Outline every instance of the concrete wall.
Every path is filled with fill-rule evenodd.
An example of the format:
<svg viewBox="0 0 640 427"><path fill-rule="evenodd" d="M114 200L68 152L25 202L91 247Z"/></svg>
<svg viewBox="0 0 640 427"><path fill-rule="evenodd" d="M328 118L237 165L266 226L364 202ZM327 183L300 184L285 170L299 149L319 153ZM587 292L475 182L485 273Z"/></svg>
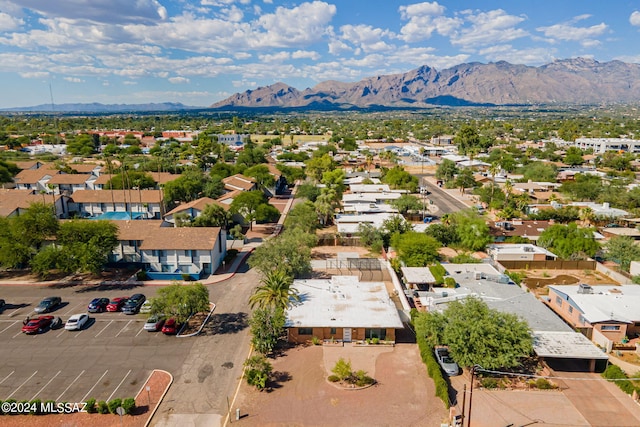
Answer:
<svg viewBox="0 0 640 427"><path fill-rule="evenodd" d="M632 280L623 275L610 269L604 265L600 263L596 263L596 270L604 274L620 284L631 284Z"/></svg>
<svg viewBox="0 0 640 427"><path fill-rule="evenodd" d="M344 328L335 328L335 333L330 333L332 332L330 327L318 327L312 328L312 335L298 335L299 327L293 327L288 329L288 341L292 343L305 343L311 341L313 337L323 340L329 340L332 338L336 340L341 340L344 338L343 334ZM365 328L353 328L351 340L354 341L362 341L366 339L365 332ZM387 328L386 333L385 340L395 342L395 328Z"/></svg>

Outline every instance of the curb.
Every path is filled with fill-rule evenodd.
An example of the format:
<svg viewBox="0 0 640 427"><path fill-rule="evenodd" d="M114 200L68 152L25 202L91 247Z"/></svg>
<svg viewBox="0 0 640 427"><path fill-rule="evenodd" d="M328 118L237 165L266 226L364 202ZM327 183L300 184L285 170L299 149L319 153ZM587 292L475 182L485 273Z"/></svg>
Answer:
<svg viewBox="0 0 640 427"><path fill-rule="evenodd" d="M200 334L202 330L209 320L212 314L216 307L215 303L209 303L212 307L204 321L198 330L199 331L193 332L195 333L185 335L179 334L176 335L177 338L192 337ZM186 320L188 324L188 321L192 316L188 316L190 317Z"/></svg>
<svg viewBox="0 0 640 427"><path fill-rule="evenodd" d="M164 373L168 375L170 379L169 383L166 387L162 394L159 398L153 410L150 414L147 420L144 425L144 427L149 426L152 419L155 414L156 413L174 380L173 375L167 371L163 370L155 369L154 370L149 377L143 386L145 387L150 378L157 372L160 373ZM141 387L141 389L139 393L143 392Z"/></svg>

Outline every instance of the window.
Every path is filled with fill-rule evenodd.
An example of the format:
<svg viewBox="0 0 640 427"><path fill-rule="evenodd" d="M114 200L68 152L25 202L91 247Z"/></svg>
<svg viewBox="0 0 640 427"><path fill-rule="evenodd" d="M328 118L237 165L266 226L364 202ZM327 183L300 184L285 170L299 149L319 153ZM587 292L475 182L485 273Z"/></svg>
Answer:
<svg viewBox="0 0 640 427"><path fill-rule="evenodd" d="M586 319L581 315L579 317L579 322L580 324L584 324L586 323Z"/></svg>
<svg viewBox="0 0 640 427"><path fill-rule="evenodd" d="M298 328L298 335L312 335L313 333L313 329L311 328Z"/></svg>
<svg viewBox="0 0 640 427"><path fill-rule="evenodd" d="M377 338L383 340L386 338L386 329L380 328L365 328L365 338Z"/></svg>
<svg viewBox="0 0 640 427"><path fill-rule="evenodd" d="M330 333L331 335L335 335L337 332L336 328L330 328Z"/></svg>
<svg viewBox="0 0 640 427"><path fill-rule="evenodd" d="M573 313L573 307L571 306L569 306L568 311L570 314Z"/></svg>
<svg viewBox="0 0 640 427"><path fill-rule="evenodd" d="M601 325L601 330L604 331L618 331L620 330L620 326L618 325Z"/></svg>
<svg viewBox="0 0 640 427"><path fill-rule="evenodd" d="M555 301L557 305L561 307L563 301L561 297L557 296Z"/></svg>

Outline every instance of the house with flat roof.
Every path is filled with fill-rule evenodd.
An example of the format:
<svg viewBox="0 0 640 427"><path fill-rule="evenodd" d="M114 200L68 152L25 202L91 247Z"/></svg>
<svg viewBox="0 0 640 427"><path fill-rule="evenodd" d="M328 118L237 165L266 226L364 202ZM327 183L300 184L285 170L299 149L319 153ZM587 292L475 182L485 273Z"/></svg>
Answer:
<svg viewBox="0 0 640 427"><path fill-rule="evenodd" d="M301 301L295 304L287 310L286 318L287 338L289 342L304 343L315 337L322 339L333 339L345 342L360 341L373 338L395 342L395 331L404 327L397 309L389 295L383 282L360 282L357 276L333 276L329 279L294 280L293 287L298 291Z"/></svg>
<svg viewBox="0 0 640 427"><path fill-rule="evenodd" d="M610 348L611 343L620 343L625 337L632 339L640 336L640 286L634 285L593 285L581 284L577 285L549 285L549 294L546 302L550 308L575 329L580 331L591 340L605 348Z"/></svg>
<svg viewBox="0 0 640 427"><path fill-rule="evenodd" d="M492 244L487 247L487 252L492 259L497 262L504 261L538 261L553 260L557 259L557 255L541 247L531 244L515 244L504 243L500 244Z"/></svg>

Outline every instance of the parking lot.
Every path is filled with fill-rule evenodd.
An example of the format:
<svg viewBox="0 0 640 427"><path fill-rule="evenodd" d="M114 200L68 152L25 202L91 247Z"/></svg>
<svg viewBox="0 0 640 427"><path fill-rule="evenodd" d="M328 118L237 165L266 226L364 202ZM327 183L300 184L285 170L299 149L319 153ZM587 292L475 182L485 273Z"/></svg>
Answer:
<svg viewBox="0 0 640 427"><path fill-rule="evenodd" d="M26 316L35 317L34 308L45 297L62 296L63 304L50 314L61 317L64 323L72 314L86 313L88 303L95 297L113 298L141 292L149 298L155 296L156 288L138 288L128 289L87 287L82 285L58 288L31 286L0 286L0 297L6 301L6 307L0 314L0 361L0 400L54 400L58 402L82 402L89 398L105 400L135 396L153 369L162 369L175 373L181 366L195 341L164 335L158 332L147 332L143 328L147 315L126 315L119 312L90 314L90 321L79 331L66 331L64 327L32 335L22 334L21 329Z"/></svg>

